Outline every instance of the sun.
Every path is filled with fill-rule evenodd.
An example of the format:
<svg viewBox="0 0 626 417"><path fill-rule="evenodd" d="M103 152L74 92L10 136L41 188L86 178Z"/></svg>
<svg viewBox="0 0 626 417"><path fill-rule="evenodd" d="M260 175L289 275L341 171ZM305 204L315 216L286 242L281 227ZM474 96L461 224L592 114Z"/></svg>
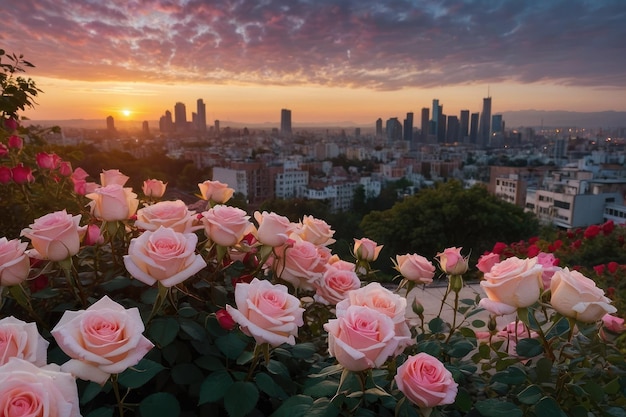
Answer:
<svg viewBox="0 0 626 417"><path fill-rule="evenodd" d="M123 109L122 111L121 109L121 113L126 117L129 117L130 116L132 112L131 111L127 109Z"/></svg>

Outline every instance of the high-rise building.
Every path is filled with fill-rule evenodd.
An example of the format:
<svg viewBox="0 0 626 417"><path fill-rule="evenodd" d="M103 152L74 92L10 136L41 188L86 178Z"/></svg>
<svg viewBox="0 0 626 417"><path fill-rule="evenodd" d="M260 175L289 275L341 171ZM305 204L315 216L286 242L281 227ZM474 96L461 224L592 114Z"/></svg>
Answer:
<svg viewBox="0 0 626 417"><path fill-rule="evenodd" d="M214 123L214 132L215 136L219 136L220 134L220 124L219 120L215 120Z"/></svg>
<svg viewBox="0 0 626 417"><path fill-rule="evenodd" d="M207 128L206 119L206 105L201 98L197 100L197 112L196 129L200 132L206 132Z"/></svg>
<svg viewBox="0 0 626 417"><path fill-rule="evenodd" d="M286 109L282 109L281 112L281 135L286 136L291 136L292 132L292 119L291 110Z"/></svg>
<svg viewBox="0 0 626 417"><path fill-rule="evenodd" d="M149 136L150 132L149 128L149 124L148 121L143 121L142 124L142 132L144 136Z"/></svg>
<svg viewBox="0 0 626 417"><path fill-rule="evenodd" d="M477 142L478 133L479 117L479 113L473 113L471 114L470 123L470 127L469 140L471 144L476 144Z"/></svg>
<svg viewBox="0 0 626 417"><path fill-rule="evenodd" d="M491 130L491 108L492 104L491 97L483 98L483 107L482 112L480 116L480 121L478 131L478 144L482 146L488 146L490 138Z"/></svg>
<svg viewBox="0 0 626 417"><path fill-rule="evenodd" d="M441 113L441 108L439 105L439 100L437 99L433 99L432 110L432 118L433 124L430 125L435 129L430 132L430 133L436 135L434 136L438 136L439 128L439 116Z"/></svg>
<svg viewBox="0 0 626 417"><path fill-rule="evenodd" d="M392 141L401 140L403 136L402 133L402 125L396 116L387 120L386 125L386 132L387 140Z"/></svg>
<svg viewBox="0 0 626 417"><path fill-rule="evenodd" d="M447 120L446 142L451 143L458 142L459 140L460 125L459 120L457 116L447 116Z"/></svg>
<svg viewBox="0 0 626 417"><path fill-rule="evenodd" d="M442 106L439 106L439 112L437 124L437 141L440 143L444 143L446 140L446 131L447 117L446 115L442 113Z"/></svg>
<svg viewBox="0 0 626 417"><path fill-rule="evenodd" d="M469 135L469 122L470 114L469 110L461 110L460 115L460 128L459 139L461 140L465 140Z"/></svg>
<svg viewBox="0 0 626 417"><path fill-rule="evenodd" d="M491 128L491 132L494 133L502 133L504 130L502 115L500 114L496 114L492 116Z"/></svg>
<svg viewBox="0 0 626 417"><path fill-rule="evenodd" d="M159 121L159 129L161 133L169 133L173 131L174 127L172 117L172 113L168 110L166 110L164 116L161 116L160 120Z"/></svg>
<svg viewBox="0 0 626 417"><path fill-rule="evenodd" d="M427 141L429 132L429 108L425 107L426 108L422 108L421 115L421 140L424 144Z"/></svg>
<svg viewBox="0 0 626 417"><path fill-rule="evenodd" d="M187 124L186 112L186 108L185 104L181 102L177 102L174 107L174 124L177 131L181 132L186 130Z"/></svg>
<svg viewBox="0 0 626 417"><path fill-rule="evenodd" d="M113 116L108 116L106 119L106 121L107 131L111 132L115 132L115 127L114 120Z"/></svg>
<svg viewBox="0 0 626 417"><path fill-rule="evenodd" d="M406 119L404 120L404 124L403 139L408 142L411 143L413 138L413 122L414 114L410 111L407 115Z"/></svg>
<svg viewBox="0 0 626 417"><path fill-rule="evenodd" d="M376 137L382 137L383 135L383 122L382 118L378 118L376 121L375 127L376 131Z"/></svg>

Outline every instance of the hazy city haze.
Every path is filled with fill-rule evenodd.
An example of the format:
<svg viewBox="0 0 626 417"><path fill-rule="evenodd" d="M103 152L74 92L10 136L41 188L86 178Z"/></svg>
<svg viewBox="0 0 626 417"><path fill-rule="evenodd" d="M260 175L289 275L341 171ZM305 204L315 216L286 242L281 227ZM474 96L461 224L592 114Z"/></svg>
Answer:
<svg viewBox="0 0 626 417"><path fill-rule="evenodd" d="M204 97L208 121L215 119L257 122L278 121L281 107L294 111L294 123L348 121L371 124L377 117L388 118L418 111L436 96L452 115L463 109L479 111L489 89L494 98L494 112L534 109L574 111L626 110L626 2L619 0L520 1L516 0L412 1L252 1L228 2L147 0L92 2L64 0L6 0L0 10L3 27L0 48L23 55L37 67L28 73L43 91L36 109L25 114L33 119L102 119L111 114L117 119L154 120L177 101L192 103Z"/></svg>

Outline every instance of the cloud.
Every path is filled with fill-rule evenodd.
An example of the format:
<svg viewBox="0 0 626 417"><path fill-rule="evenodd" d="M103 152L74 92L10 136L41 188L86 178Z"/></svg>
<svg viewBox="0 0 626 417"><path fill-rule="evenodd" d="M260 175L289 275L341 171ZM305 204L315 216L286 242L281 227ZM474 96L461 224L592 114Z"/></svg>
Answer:
<svg viewBox="0 0 626 417"><path fill-rule="evenodd" d="M546 82L564 85L626 87L626 45L626 8L622 0L530 0L526 1L510 0L426 0L402 1L354 0L350 1L278 0L216 2L205 0L121 0L103 2L76 0L20 0L0 10L0 20L4 25L0 41L5 50L22 54L37 66L33 73L53 77L82 80L176 83L180 82L253 84L342 86L389 90L411 87L428 87L509 81L525 83Z"/></svg>

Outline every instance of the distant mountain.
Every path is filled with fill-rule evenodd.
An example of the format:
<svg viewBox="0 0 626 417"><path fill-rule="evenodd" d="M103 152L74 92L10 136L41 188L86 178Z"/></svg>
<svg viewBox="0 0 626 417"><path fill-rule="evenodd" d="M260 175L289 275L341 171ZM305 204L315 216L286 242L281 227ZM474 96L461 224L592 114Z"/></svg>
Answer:
<svg viewBox="0 0 626 417"><path fill-rule="evenodd" d="M506 124L506 128L527 127L568 127L603 128L626 127L626 112L607 111L595 112L550 111L534 110L525 110L521 111L506 111L501 113Z"/></svg>

